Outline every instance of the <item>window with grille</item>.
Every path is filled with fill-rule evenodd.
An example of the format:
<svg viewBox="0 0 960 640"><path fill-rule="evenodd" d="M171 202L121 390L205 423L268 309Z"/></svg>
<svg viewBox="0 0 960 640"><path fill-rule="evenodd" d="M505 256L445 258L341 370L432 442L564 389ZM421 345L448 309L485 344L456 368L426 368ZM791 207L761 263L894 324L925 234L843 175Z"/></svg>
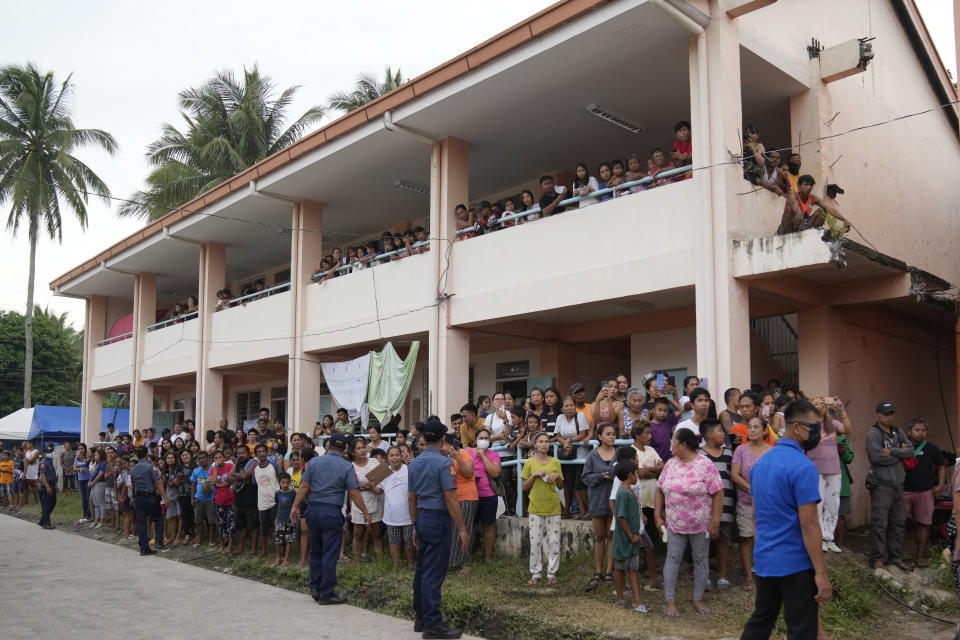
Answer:
<svg viewBox="0 0 960 640"><path fill-rule="evenodd" d="M255 419L259 418L260 400L260 391L247 391L236 393L236 418L235 425L242 426L245 420Z"/></svg>

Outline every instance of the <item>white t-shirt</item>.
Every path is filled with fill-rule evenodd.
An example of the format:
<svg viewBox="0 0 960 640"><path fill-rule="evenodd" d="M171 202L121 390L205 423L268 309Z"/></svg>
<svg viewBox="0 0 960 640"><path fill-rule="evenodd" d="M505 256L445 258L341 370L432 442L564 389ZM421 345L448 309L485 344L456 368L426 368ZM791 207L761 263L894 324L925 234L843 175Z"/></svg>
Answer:
<svg viewBox="0 0 960 640"><path fill-rule="evenodd" d="M488 414L484 421L484 428L488 429L493 437L505 432L505 422L495 412ZM509 437L505 439L492 439L491 446L497 446L508 445L510 441ZM513 459L515 455L512 450L499 452L500 457L504 459ZM507 412L508 417L511 414Z"/></svg>
<svg viewBox="0 0 960 640"><path fill-rule="evenodd" d="M40 451L35 448L24 455L24 461L26 466L25 471L25 478L28 480L37 480L38 478Z"/></svg>
<svg viewBox="0 0 960 640"><path fill-rule="evenodd" d="M382 513L383 505L383 495L367 490L361 490L361 496L364 502L368 512L372 516L374 521L380 521L378 516ZM363 468L354 461L353 466L360 484L367 482L367 474L381 464L375 459L369 457L367 463ZM359 508L351 502L351 507L353 512L360 514Z"/></svg>
<svg viewBox="0 0 960 640"><path fill-rule="evenodd" d="M279 485L276 470L273 464L268 462L266 466L260 467L258 462L254 461L255 466L253 471L253 475L257 488L257 502L258 510L263 511L270 509L276 504L275 499L275 492L279 490Z"/></svg>
<svg viewBox="0 0 960 640"><path fill-rule="evenodd" d="M609 499L615 502L617 494L622 485L622 483L619 478L615 476L613 482L612 488ZM630 489L639 502L641 500L641 490L638 483L635 483ZM613 516L612 520L610 530L614 532L619 525L617 518ZM646 530L641 516L641 524L640 529L637 533L641 534Z"/></svg>
<svg viewBox="0 0 960 640"><path fill-rule="evenodd" d="M180 432L182 433L172 433L170 437L171 438L171 442L174 443L178 440L184 440L185 442L186 437L186 433L184 432Z"/></svg>
<svg viewBox="0 0 960 640"><path fill-rule="evenodd" d="M649 508L654 508L655 497L658 478L646 478L639 480L635 485L639 487L641 506ZM638 462L640 468L655 466L661 459L659 455L653 447L648 444L642 452L634 446L634 448L637 452Z"/></svg>
<svg viewBox="0 0 960 640"><path fill-rule="evenodd" d="M411 525L408 502L408 469L406 465L401 465L400 469L395 471L381 482L379 486L384 492L382 497L384 506L383 523L389 526L404 526Z"/></svg>
<svg viewBox="0 0 960 640"><path fill-rule="evenodd" d="M685 421L678 423L674 429L674 436L679 431L683 429L687 429L691 431L699 437L700 432L699 429L699 425L696 424L690 419L685 420Z"/></svg>
<svg viewBox="0 0 960 640"><path fill-rule="evenodd" d="M600 197L596 198L592 198L581 200L578 204L580 209L581 208L595 204L600 201ZM599 183L595 177L591 176L588 180L588 187L592 190L591 193L599 190ZM577 196L586 194L580 193L578 189L574 188L572 192Z"/></svg>
<svg viewBox="0 0 960 640"><path fill-rule="evenodd" d="M590 429L586 417L583 413L577 412L572 420L568 420L565 414L560 414L557 418L555 425L555 434L559 435L566 439L572 439L581 433ZM589 447L574 445L577 453L577 459L585 459L589 453Z"/></svg>
<svg viewBox="0 0 960 640"><path fill-rule="evenodd" d="M693 409L683 411L678 418L678 422L683 422L689 420L694 414ZM690 400L689 396L685 395L680 398L679 403L681 407L685 406Z"/></svg>

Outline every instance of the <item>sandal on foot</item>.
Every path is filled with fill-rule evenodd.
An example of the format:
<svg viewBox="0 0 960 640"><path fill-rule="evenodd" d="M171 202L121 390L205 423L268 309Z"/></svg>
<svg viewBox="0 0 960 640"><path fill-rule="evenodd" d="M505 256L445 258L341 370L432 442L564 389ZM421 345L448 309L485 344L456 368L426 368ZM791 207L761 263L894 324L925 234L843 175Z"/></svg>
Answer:
<svg viewBox="0 0 960 640"><path fill-rule="evenodd" d="M728 580L724 579L718 579L716 585L718 590L725 590L729 588L730 584Z"/></svg>
<svg viewBox="0 0 960 640"><path fill-rule="evenodd" d="M603 580L603 574L599 573L594 573L590 579L589 584L588 582L587 590L590 591L596 588L602 584Z"/></svg>
<svg viewBox="0 0 960 640"><path fill-rule="evenodd" d="M617 608L624 609L626 608L626 604L624 600L619 600L615 601L614 606Z"/></svg>
<svg viewBox="0 0 960 640"><path fill-rule="evenodd" d="M606 574L602 574L603 582L606 585L613 585L614 583L614 574L610 573L604 573Z"/></svg>
<svg viewBox="0 0 960 640"><path fill-rule="evenodd" d="M675 620L680 618L680 614L679 611L670 612L665 606L662 610L663 613L668 619Z"/></svg>
<svg viewBox="0 0 960 640"><path fill-rule="evenodd" d="M528 580L527 584L531 586L537 585L540 580L540 576L533 576Z"/></svg>
<svg viewBox="0 0 960 640"><path fill-rule="evenodd" d="M547 581L548 585L553 586L557 585L557 581L556 577L547 577Z"/></svg>
<svg viewBox="0 0 960 640"><path fill-rule="evenodd" d="M745 581L741 587L742 590L745 591L749 592L754 590L754 582L752 581Z"/></svg>

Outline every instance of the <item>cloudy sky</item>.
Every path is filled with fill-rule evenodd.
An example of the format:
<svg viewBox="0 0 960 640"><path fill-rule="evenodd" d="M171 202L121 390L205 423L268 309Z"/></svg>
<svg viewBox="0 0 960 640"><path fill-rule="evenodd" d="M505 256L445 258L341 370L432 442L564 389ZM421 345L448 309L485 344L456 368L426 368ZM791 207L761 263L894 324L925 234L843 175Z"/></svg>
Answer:
<svg viewBox="0 0 960 640"><path fill-rule="evenodd" d="M38 0L5 6L4 42L0 47L0 64L35 62L42 70L53 70L61 77L73 71L76 126L104 128L116 136L122 151L114 158L90 150L78 154L106 181L115 196L126 197L140 187L148 169L142 150L156 137L162 121L180 125L176 101L177 91L202 83L214 70L228 68L238 71L255 63L281 87L302 85L291 113L299 114L310 105L323 104L333 91L350 87L359 71L382 72L384 65L400 66L407 78L419 74L460 53L550 4L550 0L486 0L480 4L440 0L348 2L285 0L269 3L166 0L163 4L120 1L75 2ZM116 219L112 209L91 200L89 227L84 234L73 219L65 217L62 246L45 238L38 246L36 302L57 312L67 312L75 325L83 326L83 301L52 296L48 282L136 230L143 222ZM26 236L11 238L8 231L0 242L0 309L24 310L26 294L28 251ZM949 0L916 0L945 64L956 74L952 13Z"/></svg>

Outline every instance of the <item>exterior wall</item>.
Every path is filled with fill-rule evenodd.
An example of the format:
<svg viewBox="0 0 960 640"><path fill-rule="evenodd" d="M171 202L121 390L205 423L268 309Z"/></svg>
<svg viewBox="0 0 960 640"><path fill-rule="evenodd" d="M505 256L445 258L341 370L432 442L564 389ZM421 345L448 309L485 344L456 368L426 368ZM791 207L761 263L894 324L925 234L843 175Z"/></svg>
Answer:
<svg viewBox="0 0 960 640"><path fill-rule="evenodd" d="M800 148L804 173L812 173L818 182L814 192L819 194L827 182L837 183L847 191L839 200L842 211L881 252L903 259L952 282L960 280L960 256L949 247L960 234L960 210L951 189L939 188L954 182L960 159L960 142L945 113L935 112ZM835 0L808 0L801 11L791 2L779 2L738 19L740 30L750 41L759 42L776 63L796 67L810 66L813 86L821 95L818 113L803 119L825 122L836 116L830 125L822 125L816 135L808 127L800 132L796 122L791 125L794 144L937 106L940 102L889 1L869 0L844 3L843 11L837 11ZM819 65L808 63L806 47L813 35L827 48L857 37L876 36L873 44L876 56L865 72L818 87ZM791 29L770 28L782 24L793 24ZM904 158L912 155L919 161L905 163ZM794 104L793 119L802 117Z"/></svg>
<svg viewBox="0 0 960 640"><path fill-rule="evenodd" d="M698 205L692 179L626 197L618 198L546 219L455 244L450 258L455 266L447 288L457 294L449 303L451 324L458 325L497 319L601 300L621 298L649 292L653 282L658 290L693 285L691 221ZM508 279L491 277L495 256L510 256L510 271L524 277ZM531 251L531 247L554 246L552 251ZM532 289L550 293L542 296L529 295ZM645 274L625 280L623 273Z"/></svg>
<svg viewBox="0 0 960 640"><path fill-rule="evenodd" d="M430 252L381 265L320 283L312 283L306 287L307 312L304 333L304 350L317 351L348 345L388 339L394 337L427 332L436 313L436 294L430 279L431 269L430 259L436 256ZM281 298L286 293L271 298Z"/></svg>
<svg viewBox="0 0 960 640"><path fill-rule="evenodd" d="M530 368L530 378L538 377L540 373L540 353L537 347L526 348L470 354L470 364L474 370L474 401L480 395L493 395L497 388L496 366L499 363L528 360ZM465 394L462 402L467 402Z"/></svg>
<svg viewBox="0 0 960 640"><path fill-rule="evenodd" d="M287 291L263 299L250 301L247 305L230 308L212 314L213 343L210 347L210 367L221 367L269 358L288 355L290 344L291 310L291 293Z"/></svg>
<svg viewBox="0 0 960 640"><path fill-rule="evenodd" d="M558 386L562 396L566 395L572 382L581 382L587 389L587 396L590 400L604 378L621 374L631 376L631 351L629 339L611 341L576 344L574 376L571 382ZM631 377L631 382L635 379Z"/></svg>
<svg viewBox="0 0 960 640"><path fill-rule="evenodd" d="M683 327L675 329L648 333L640 333L631 335L631 365L630 380L632 385L638 386L642 376L654 370L667 369L686 368L689 375L697 375L696 327ZM715 384L711 381L709 387L713 395ZM682 383L678 379L678 386Z"/></svg>
<svg viewBox="0 0 960 640"><path fill-rule="evenodd" d="M132 299L111 297L105 297L105 320L104 335L108 335L112 327L119 319L132 313L133 309L133 304ZM131 292L133 287L131 278Z"/></svg>
<svg viewBox="0 0 960 640"><path fill-rule="evenodd" d="M956 449L955 434L949 433L944 414L944 405L950 413L950 422L955 431L952 412L957 405L957 386L952 326L946 322L941 332L938 353L936 328L894 313L864 308L841 311L840 363L833 369L831 393L848 402L848 413L853 423L853 433L850 437L856 455L850 469L853 476L852 489L853 512L847 526L855 526L869 521L869 499L863 484L868 465L864 447L865 433L876 420L874 408L880 401L891 401L898 410L897 424L903 428L911 417L925 417L929 422L929 440L945 450ZM937 376L937 353L942 379Z"/></svg>
<svg viewBox="0 0 960 640"><path fill-rule="evenodd" d="M143 379L150 380L196 372L197 362L199 355L199 321L195 318L182 323L169 325L159 329L145 333L143 338L145 345L145 360L141 366Z"/></svg>

